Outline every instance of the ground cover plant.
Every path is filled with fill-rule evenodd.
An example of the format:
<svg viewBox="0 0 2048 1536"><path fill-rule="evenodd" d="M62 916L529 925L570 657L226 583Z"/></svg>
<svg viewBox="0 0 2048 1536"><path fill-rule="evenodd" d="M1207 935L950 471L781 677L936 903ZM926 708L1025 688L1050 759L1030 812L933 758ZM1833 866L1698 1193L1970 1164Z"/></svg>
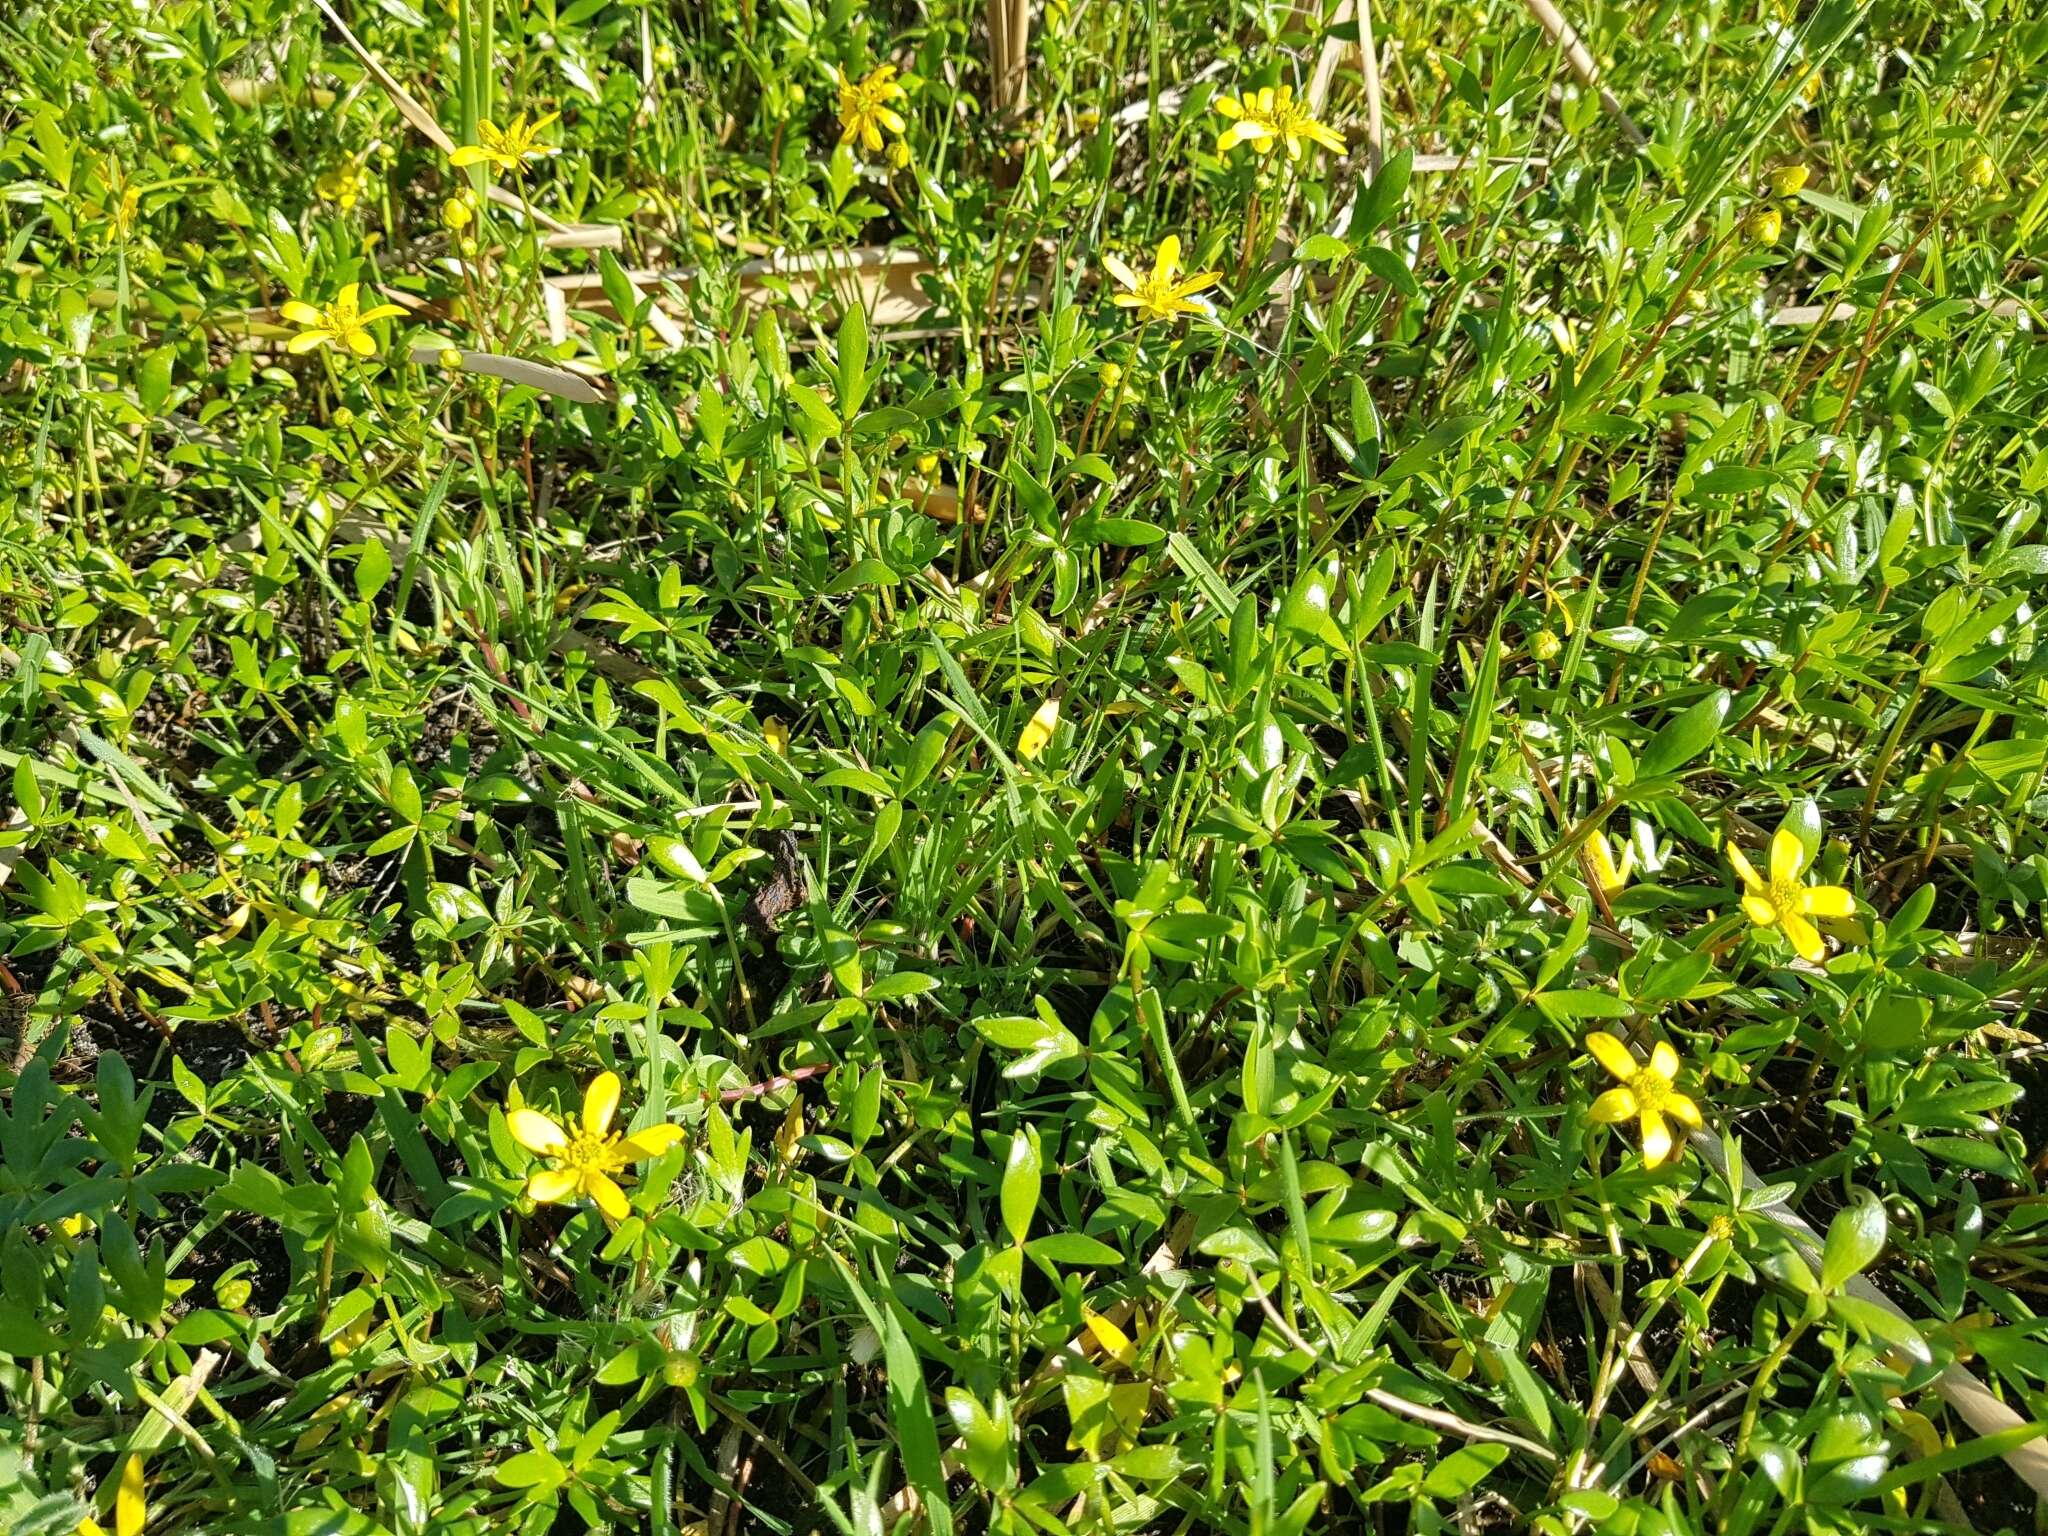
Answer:
<svg viewBox="0 0 2048 1536"><path fill-rule="evenodd" d="M1075 1532L2036 1530L2048 1476L2040 1025L2048 756L2044 110L2048 17L2003 0L1598 5L1046 0L24 0L0 21L0 1527L11 1533Z"/></svg>

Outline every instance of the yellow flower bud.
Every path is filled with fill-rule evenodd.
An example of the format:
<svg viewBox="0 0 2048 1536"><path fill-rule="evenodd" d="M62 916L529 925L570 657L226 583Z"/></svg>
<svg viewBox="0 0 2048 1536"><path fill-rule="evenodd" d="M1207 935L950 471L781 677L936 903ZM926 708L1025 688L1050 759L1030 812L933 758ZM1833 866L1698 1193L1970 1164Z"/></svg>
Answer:
<svg viewBox="0 0 2048 1536"><path fill-rule="evenodd" d="M1531 653L1538 662L1547 662L1553 660L1562 650L1562 643L1558 635L1547 629L1536 632L1531 641Z"/></svg>
<svg viewBox="0 0 2048 1536"><path fill-rule="evenodd" d="M1766 208L1753 209L1742 222L1742 233L1745 239L1754 244L1763 245L1775 244L1781 235L1783 223L1782 216L1776 208Z"/></svg>
<svg viewBox="0 0 2048 1536"><path fill-rule="evenodd" d="M338 429L345 431L351 427L355 420L355 413L349 408L344 406L335 409L331 416L332 424Z"/></svg>
<svg viewBox="0 0 2048 1536"><path fill-rule="evenodd" d="M439 366L450 371L459 371L463 366L462 352L452 347L441 350L438 357Z"/></svg>
<svg viewBox="0 0 2048 1536"><path fill-rule="evenodd" d="M460 231L468 225L472 218L472 210L462 198L452 197L445 201L442 207L443 220L451 230Z"/></svg>
<svg viewBox="0 0 2048 1536"><path fill-rule="evenodd" d="M907 168L911 160L911 153L905 140L897 139L889 145L887 151L888 164L894 169L899 170Z"/></svg>
<svg viewBox="0 0 2048 1536"><path fill-rule="evenodd" d="M1989 153L1979 152L1967 163L1964 173L1966 184L1974 188L1983 189L1992 185L1996 177L1996 166Z"/></svg>
<svg viewBox="0 0 2048 1536"><path fill-rule="evenodd" d="M1770 189L1773 195L1782 198L1789 198L1796 195L1806 184L1809 178L1809 171L1803 164L1793 164L1779 167L1772 171L1769 180Z"/></svg>
<svg viewBox="0 0 2048 1536"><path fill-rule="evenodd" d="M1119 364L1111 361L1102 363L1098 371L1099 383L1104 390L1113 391L1120 387L1124 378L1124 372Z"/></svg>

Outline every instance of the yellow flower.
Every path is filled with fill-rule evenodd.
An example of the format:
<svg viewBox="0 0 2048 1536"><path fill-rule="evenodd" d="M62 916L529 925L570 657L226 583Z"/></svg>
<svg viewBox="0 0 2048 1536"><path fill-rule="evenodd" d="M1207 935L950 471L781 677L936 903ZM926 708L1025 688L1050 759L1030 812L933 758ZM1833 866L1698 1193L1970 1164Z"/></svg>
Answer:
<svg viewBox="0 0 2048 1536"><path fill-rule="evenodd" d="M1125 290L1113 296L1118 306L1138 308L1140 321L1171 320L1183 314L1204 312L1207 305L1190 302L1191 296L1211 286L1222 274L1218 271L1207 271L1176 279L1180 256L1179 237L1170 235L1159 245L1152 272L1140 279L1125 262L1112 255L1104 256L1104 265Z"/></svg>
<svg viewBox="0 0 2048 1536"><path fill-rule="evenodd" d="M1232 122L1218 138L1218 152L1227 153L1240 143L1250 143L1261 156L1270 153L1276 143L1283 145L1290 160L1299 160L1305 140L1341 154L1346 148L1344 140L1293 99L1292 86L1264 87L1241 98L1223 93L1214 100L1217 112Z"/></svg>
<svg viewBox="0 0 2048 1536"><path fill-rule="evenodd" d="M358 302L359 284L352 283L342 286L333 303L323 309L295 299L281 306L283 318L303 328L287 345L292 354L304 353L329 344L344 347L362 357L376 352L376 343L366 328L369 323L384 318L403 314L403 310L395 305L377 305L366 311L360 310Z"/></svg>
<svg viewBox="0 0 2048 1536"><path fill-rule="evenodd" d="M1047 699L1040 705L1020 732L1016 748L1017 756L1028 761L1037 759L1051 740L1059 720L1059 704L1057 699Z"/></svg>
<svg viewBox="0 0 2048 1536"><path fill-rule="evenodd" d="M487 119L478 122L480 144L460 146L450 154L450 163L459 168L486 161L498 168L518 172L527 160L557 153L558 147L538 144L538 133L558 119L559 113L546 114L529 125L523 113L516 116L502 131Z"/></svg>
<svg viewBox="0 0 2048 1536"><path fill-rule="evenodd" d="M869 153L880 153L884 146L883 131L901 136L906 130L905 119L889 104L906 96L905 88L895 79L896 71L894 65L882 64L857 82L841 71L837 71L838 115L843 130L839 141L842 145L858 140Z"/></svg>
<svg viewBox="0 0 2048 1536"><path fill-rule="evenodd" d="M1761 207L1748 214L1741 226L1742 235L1752 243L1763 245L1775 244L1781 235L1783 222L1781 213L1775 208Z"/></svg>
<svg viewBox="0 0 2048 1536"><path fill-rule="evenodd" d="M353 160L322 174L316 181L316 190L323 199L334 203L345 212L352 209L360 198L365 186L366 178L362 165Z"/></svg>
<svg viewBox="0 0 2048 1536"><path fill-rule="evenodd" d="M1745 913L1758 928L1780 926L1801 958L1815 963L1824 957L1825 945L1810 917L1842 918L1854 914L1854 895L1840 886L1807 886L1802 879L1807 860L1802 843L1792 832L1781 827L1773 836L1770 851L1770 880L1763 880L1740 849L1732 842L1726 847L1730 860L1746 888L1740 902Z"/></svg>
<svg viewBox="0 0 2048 1536"><path fill-rule="evenodd" d="M1587 855L1599 887L1603 893L1612 896L1623 890L1633 870L1634 850L1632 843L1624 842L1622 856L1618 864L1615 859L1611 845L1603 832L1596 830L1590 835L1587 845Z"/></svg>
<svg viewBox="0 0 2048 1536"><path fill-rule="evenodd" d="M1588 1117L1597 1124L1615 1124L1634 1118L1639 1121L1645 1166L1658 1167L1673 1151L1675 1141L1666 1116L1691 1130L1702 1126L1702 1116L1694 1100L1672 1088L1681 1065L1675 1049L1667 1042L1659 1042L1653 1049L1649 1065L1639 1066L1624 1043L1612 1034L1600 1030L1587 1035L1585 1049L1623 1085L1603 1093L1593 1102Z"/></svg>
<svg viewBox="0 0 2048 1536"><path fill-rule="evenodd" d="M579 1123L569 1131L539 1111L523 1107L507 1111L507 1124L514 1138L529 1151L553 1159L558 1166L533 1173L525 1191L535 1202L558 1203L587 1195L609 1221L621 1221L630 1213L624 1193L611 1175L631 1164L661 1155L685 1135L681 1126L663 1122L624 1138L609 1130L620 1098L620 1079L608 1070L592 1080L585 1091Z"/></svg>
<svg viewBox="0 0 2048 1536"><path fill-rule="evenodd" d="M1791 164L1776 168L1770 175L1769 184L1772 194L1781 198L1792 198L1805 186L1809 178L1808 168L1801 164Z"/></svg>

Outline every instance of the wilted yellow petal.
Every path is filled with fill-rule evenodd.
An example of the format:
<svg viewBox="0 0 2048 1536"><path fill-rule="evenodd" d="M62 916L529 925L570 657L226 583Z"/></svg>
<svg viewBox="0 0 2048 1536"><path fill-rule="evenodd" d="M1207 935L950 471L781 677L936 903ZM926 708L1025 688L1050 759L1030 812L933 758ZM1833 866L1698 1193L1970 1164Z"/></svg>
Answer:
<svg viewBox="0 0 2048 1536"><path fill-rule="evenodd" d="M1117 1325L1104 1316L1089 1309L1083 1314L1087 1329L1103 1352L1124 1368L1129 1369L1135 1364L1137 1352L1135 1344Z"/></svg>

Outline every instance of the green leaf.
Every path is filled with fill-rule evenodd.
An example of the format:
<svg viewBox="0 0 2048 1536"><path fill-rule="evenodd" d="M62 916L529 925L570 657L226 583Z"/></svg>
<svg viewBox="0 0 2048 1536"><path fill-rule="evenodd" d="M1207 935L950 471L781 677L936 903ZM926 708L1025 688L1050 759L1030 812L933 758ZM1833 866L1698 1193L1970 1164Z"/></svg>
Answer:
<svg viewBox="0 0 2048 1536"><path fill-rule="evenodd" d="M1823 1291L1834 1292L1850 1277L1860 1273L1874 1261L1884 1248L1887 1234L1887 1222L1883 1204L1869 1191L1861 1191L1852 1202L1837 1213L1830 1224L1825 1242L1820 1273L1820 1284Z"/></svg>
<svg viewBox="0 0 2048 1536"><path fill-rule="evenodd" d="M1027 1126L1011 1135L1008 1154L1000 1185L999 1202L1003 1224L1013 1243L1023 1244L1037 1207L1042 1179L1042 1167L1038 1133L1035 1127Z"/></svg>
<svg viewBox="0 0 2048 1536"><path fill-rule="evenodd" d="M1436 1499L1456 1499L1479 1485L1508 1457L1508 1446L1492 1443L1480 1443L1463 1447L1437 1462L1423 1479L1423 1493Z"/></svg>
<svg viewBox="0 0 2048 1536"><path fill-rule="evenodd" d="M1660 779L1677 773L1707 748L1721 731L1729 710L1732 696L1726 689L1718 688L1664 725L1651 739L1637 759L1637 781Z"/></svg>

